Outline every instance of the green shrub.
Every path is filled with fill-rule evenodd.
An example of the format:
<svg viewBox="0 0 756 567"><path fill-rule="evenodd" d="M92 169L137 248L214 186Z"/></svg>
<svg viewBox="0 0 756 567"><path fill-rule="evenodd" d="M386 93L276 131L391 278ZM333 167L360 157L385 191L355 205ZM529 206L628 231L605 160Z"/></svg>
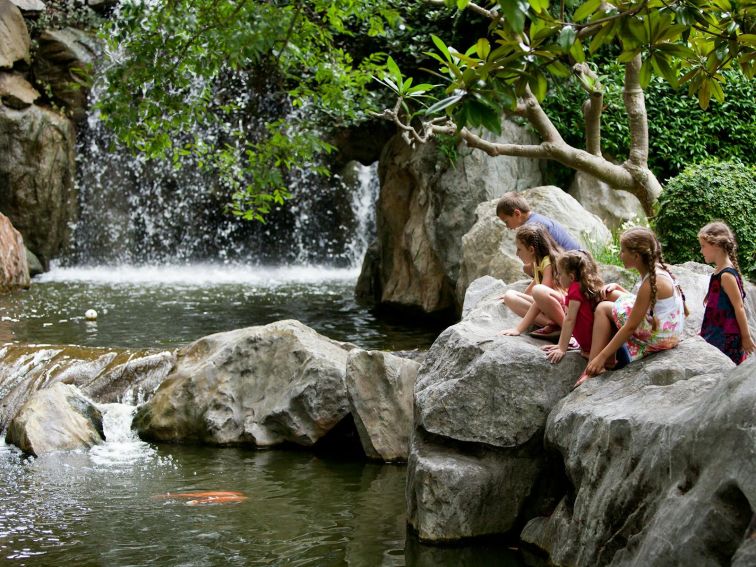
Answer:
<svg viewBox="0 0 756 567"><path fill-rule="evenodd" d="M655 221L655 227L667 260L675 264L691 260L702 261L697 234L701 227L714 220L722 220L730 226L736 235L739 247L738 259L742 273L752 280L756 280L756 193L756 167L739 163L710 161L687 167L682 173L668 181L659 199L659 211Z"/></svg>

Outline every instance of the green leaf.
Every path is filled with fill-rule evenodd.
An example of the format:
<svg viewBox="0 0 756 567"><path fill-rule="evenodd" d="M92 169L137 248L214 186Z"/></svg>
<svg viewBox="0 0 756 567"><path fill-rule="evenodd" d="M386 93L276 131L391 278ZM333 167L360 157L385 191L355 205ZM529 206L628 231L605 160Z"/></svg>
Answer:
<svg viewBox="0 0 756 567"><path fill-rule="evenodd" d="M452 61L451 55L448 48L442 40L437 36L431 33L431 38L433 42L439 50L445 57L447 62Z"/></svg>
<svg viewBox="0 0 756 567"><path fill-rule="evenodd" d="M504 20L515 33L522 33L523 31L529 5L526 0L499 0L498 2L502 15L504 16Z"/></svg>
<svg viewBox="0 0 756 567"><path fill-rule="evenodd" d="M489 41L485 38L479 38L477 42L475 47L477 55L482 59L487 58L491 50Z"/></svg>
<svg viewBox="0 0 756 567"><path fill-rule="evenodd" d="M642 63L639 75L640 84L643 89L647 88L651 78L651 73L652 67L650 61L647 59L642 62Z"/></svg>
<svg viewBox="0 0 756 567"><path fill-rule="evenodd" d="M557 39L557 43L560 47L564 53L568 53L573 45L577 37L577 32L574 27L570 26L565 26L560 32Z"/></svg>
<svg viewBox="0 0 756 567"><path fill-rule="evenodd" d="M464 94L456 94L451 96L444 99L440 100L428 108L424 113L428 115L436 114L454 105L460 101L464 96Z"/></svg>
<svg viewBox="0 0 756 567"><path fill-rule="evenodd" d="M582 44L580 39L576 39L572 46L570 50L570 54L576 62L580 63L585 61L585 56Z"/></svg>
<svg viewBox="0 0 756 567"><path fill-rule="evenodd" d="M458 10L464 10L467 6L469 4L470 0L456 0Z"/></svg>
<svg viewBox="0 0 756 567"><path fill-rule="evenodd" d="M592 14L601 6L602 0L589 0L584 3L574 12L573 16L573 20L577 22L581 21L585 19Z"/></svg>

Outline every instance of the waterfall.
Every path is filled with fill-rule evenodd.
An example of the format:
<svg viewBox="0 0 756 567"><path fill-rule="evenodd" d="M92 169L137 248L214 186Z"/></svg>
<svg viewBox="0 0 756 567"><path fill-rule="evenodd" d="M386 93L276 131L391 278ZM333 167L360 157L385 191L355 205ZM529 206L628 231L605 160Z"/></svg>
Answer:
<svg viewBox="0 0 756 567"><path fill-rule="evenodd" d="M96 405L103 415L103 426L105 442L94 446L89 451L90 458L97 466L130 466L140 462L152 460L156 457L156 450L146 443L140 440L135 431L131 428L133 417L137 408L130 405L118 403Z"/></svg>
<svg viewBox="0 0 756 567"><path fill-rule="evenodd" d="M324 179L307 170L296 172L291 188L292 198L284 205L271 211L264 223L240 220L227 212L228 194L211 174L201 171L193 157L187 155L180 170L171 164L135 156L120 145L102 123L96 111L92 111L79 135L77 158L80 217L74 228L72 249L61 262L68 266L130 264L140 265L206 263L269 265L322 265L341 268L359 266L367 246L374 236L374 204L377 194L376 167L351 164L340 174ZM235 87L240 97L260 96L247 89L243 81ZM269 113L265 101L247 105ZM91 104L97 103L101 86L91 92ZM209 132L207 138L220 138L222 133ZM256 121L253 116L245 118L250 123Z"/></svg>

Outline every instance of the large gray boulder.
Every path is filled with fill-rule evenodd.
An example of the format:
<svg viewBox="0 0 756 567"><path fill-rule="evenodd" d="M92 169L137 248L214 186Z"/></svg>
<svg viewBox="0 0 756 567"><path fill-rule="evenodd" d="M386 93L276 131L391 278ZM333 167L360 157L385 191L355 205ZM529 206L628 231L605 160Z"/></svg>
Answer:
<svg viewBox="0 0 756 567"><path fill-rule="evenodd" d="M626 191L615 190L605 183L586 173L576 172L568 193L575 198L585 209L600 218L606 226L613 230L619 229L626 223L638 224L646 221L646 215L638 198Z"/></svg>
<svg viewBox="0 0 756 567"><path fill-rule="evenodd" d="M78 347L74 346L38 346L15 344L8 344L0 347L0 430L4 429L17 414L22 406L38 391L46 389L58 383L63 383L77 386L85 395L99 403L119 402L133 404L147 400L173 367L176 359L174 351L157 352L151 351Z"/></svg>
<svg viewBox="0 0 756 567"><path fill-rule="evenodd" d="M204 337L179 351L175 369L163 382L151 400L139 409L134 420L134 426L143 438L161 441L266 447L286 443L310 447L323 438L347 416L349 410L344 379L348 352L354 347L322 336L297 321L288 320Z"/></svg>
<svg viewBox="0 0 756 567"><path fill-rule="evenodd" d="M507 229L503 222L496 217L496 206L498 198L481 203L476 210L476 222L462 238L462 251L461 266L457 283L457 296L463 297L468 285L474 280L485 275L489 275L511 283L523 277L523 265L515 253L515 231ZM532 210L558 221L588 250L597 250L611 240L611 233L597 216L585 210L574 198L555 186L532 187L522 192L531 206Z"/></svg>
<svg viewBox="0 0 756 567"><path fill-rule="evenodd" d="M729 565L736 554L745 558L754 548L744 537L756 507L756 362L753 358L737 368L722 353L699 338L686 340L676 349L652 356L621 370L589 381L573 394L560 402L549 417L545 444L561 454L571 488L550 516L534 519L524 528L522 539L545 549L555 565Z"/></svg>
<svg viewBox="0 0 756 567"><path fill-rule="evenodd" d="M389 462L396 461L406 461L409 453L409 441L412 430L413 391L419 366L418 362L385 352L375 351L353 350L347 358L345 381L350 409L364 452L368 458Z"/></svg>
<svg viewBox="0 0 756 567"><path fill-rule="evenodd" d="M384 305L414 308L429 314L455 313L461 301L454 292L461 259L461 238L473 224L475 207L481 202L497 197L510 190L519 190L541 183L541 171L537 160L503 157L492 158L481 152L471 151L463 146L451 149L458 156L454 165L445 157L436 142L410 147L398 134L384 147L379 166L381 188L377 208L377 246L372 259L378 266L368 262L363 263L361 279L369 278L370 284L358 284L362 301ZM533 134L509 121L505 121L503 134L495 141L518 143L534 143Z"/></svg>
<svg viewBox="0 0 756 567"><path fill-rule="evenodd" d="M0 68L12 68L16 62L21 61L29 63L31 40L21 12L10 0L0 0Z"/></svg>
<svg viewBox="0 0 756 567"><path fill-rule="evenodd" d="M45 267L64 247L68 241L71 223L77 219L77 201L74 183L75 173L75 132L71 121L52 111L33 105L20 111L0 105L0 208L22 235L26 246L38 257Z"/></svg>
<svg viewBox="0 0 756 567"><path fill-rule="evenodd" d="M104 439L101 413L75 386L57 383L48 388L37 391L24 405L16 417L11 421L6 434L6 442L14 444L26 453L37 456L54 451L87 448L99 443Z"/></svg>
<svg viewBox="0 0 756 567"><path fill-rule="evenodd" d="M31 105L40 97L40 93L30 84L22 74L18 73L12 73L0 72L0 101L3 105L16 110L21 110Z"/></svg>
<svg viewBox="0 0 756 567"><path fill-rule="evenodd" d="M80 122L86 118L87 100L93 76L94 62L97 56L97 46L94 37L76 28L67 28L58 30L45 30L40 34L33 64L34 80L39 84L49 86L54 101L65 109L68 115L76 122Z"/></svg>

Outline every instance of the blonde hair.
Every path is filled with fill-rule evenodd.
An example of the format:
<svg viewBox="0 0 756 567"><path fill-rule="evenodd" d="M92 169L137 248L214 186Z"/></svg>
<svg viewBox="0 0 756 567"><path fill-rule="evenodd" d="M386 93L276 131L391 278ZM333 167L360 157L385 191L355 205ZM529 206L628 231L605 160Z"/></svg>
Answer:
<svg viewBox="0 0 756 567"><path fill-rule="evenodd" d="M535 267L537 267L543 259L548 256L552 266L556 266L556 255L563 250L555 241L544 225L532 222L523 225L518 228L515 234L515 238L521 242L524 246L533 248L535 253Z"/></svg>
<svg viewBox="0 0 756 567"><path fill-rule="evenodd" d="M687 317L689 313L682 288L676 282L664 261L661 246L653 232L649 228L637 227L625 231L620 238L620 245L630 252L638 254L647 271L651 288L651 301L649 310L652 318L652 329L656 330L658 323L654 313L657 295L656 272L657 264L669 274L681 294L684 305L684 312Z"/></svg>
<svg viewBox="0 0 756 567"><path fill-rule="evenodd" d="M594 307L598 302L600 298L600 291L604 284L598 270L598 267L590 252L583 250L572 250L563 252L559 255L557 260L558 272L563 273L572 274L580 286L581 291Z"/></svg>
<svg viewBox="0 0 756 567"><path fill-rule="evenodd" d="M727 224L721 221L714 221L704 226L698 233L698 237L711 245L721 248L725 251L737 272L742 277L737 259L737 251L738 247L735 235Z"/></svg>

